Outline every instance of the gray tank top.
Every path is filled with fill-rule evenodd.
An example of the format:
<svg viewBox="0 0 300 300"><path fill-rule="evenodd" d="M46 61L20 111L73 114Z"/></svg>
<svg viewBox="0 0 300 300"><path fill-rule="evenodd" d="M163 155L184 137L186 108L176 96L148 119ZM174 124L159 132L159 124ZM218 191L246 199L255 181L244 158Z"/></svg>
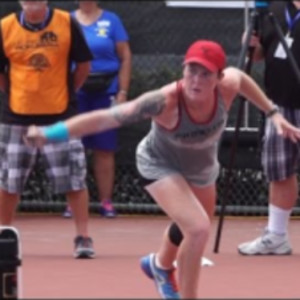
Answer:
<svg viewBox="0 0 300 300"><path fill-rule="evenodd" d="M137 168L143 177L152 180L160 179L170 174L179 173L189 182L195 185L202 186L213 184L217 179L219 172L219 165L217 157L220 137L226 125L227 119L227 113L224 102L217 90L214 112L210 120L205 123L198 123L194 121L187 111L183 96L181 82L177 82L177 90L179 110L179 118L176 126L170 130L166 129L153 120L149 132L138 145L136 153Z"/></svg>

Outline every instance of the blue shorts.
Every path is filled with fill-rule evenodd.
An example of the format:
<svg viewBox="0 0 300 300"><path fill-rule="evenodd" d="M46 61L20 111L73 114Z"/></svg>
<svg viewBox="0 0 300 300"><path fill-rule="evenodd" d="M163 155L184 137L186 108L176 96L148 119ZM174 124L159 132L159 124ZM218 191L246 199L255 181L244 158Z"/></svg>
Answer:
<svg viewBox="0 0 300 300"><path fill-rule="evenodd" d="M109 108L112 102L111 99L114 95L110 94L88 93L88 94L82 91L77 92L78 108L80 113L88 112L99 109ZM102 133L97 134L93 134L82 138L82 141L85 147L85 148L109 151L115 151L117 147L117 129L112 129L114 130L109 130Z"/></svg>

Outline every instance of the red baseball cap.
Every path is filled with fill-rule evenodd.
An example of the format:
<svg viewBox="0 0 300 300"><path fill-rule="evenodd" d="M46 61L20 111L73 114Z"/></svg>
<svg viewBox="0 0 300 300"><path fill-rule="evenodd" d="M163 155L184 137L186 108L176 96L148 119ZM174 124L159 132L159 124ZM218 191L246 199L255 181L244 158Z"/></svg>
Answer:
<svg viewBox="0 0 300 300"><path fill-rule="evenodd" d="M225 68L226 62L226 55L224 50L221 45L213 41L207 40L198 40L191 45L188 49L185 55L184 64L191 63L198 63L202 65L212 72L219 71Z"/></svg>

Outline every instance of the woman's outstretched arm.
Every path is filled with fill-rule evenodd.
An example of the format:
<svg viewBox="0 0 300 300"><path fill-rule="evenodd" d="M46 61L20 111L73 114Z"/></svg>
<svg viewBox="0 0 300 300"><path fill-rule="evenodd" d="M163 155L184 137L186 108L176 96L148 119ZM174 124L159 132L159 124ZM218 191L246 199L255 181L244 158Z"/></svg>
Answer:
<svg viewBox="0 0 300 300"><path fill-rule="evenodd" d="M163 111L166 105L166 98L164 94L161 90L156 90L145 93L134 100L106 109L101 109L86 113L81 114L61 122L45 127L38 127L34 125L30 126L25 137L24 136L26 142L31 145L40 145L47 141L61 141L66 140L71 137L80 137L91 134L105 131L109 129L120 127L124 125L140 121L157 116Z"/></svg>

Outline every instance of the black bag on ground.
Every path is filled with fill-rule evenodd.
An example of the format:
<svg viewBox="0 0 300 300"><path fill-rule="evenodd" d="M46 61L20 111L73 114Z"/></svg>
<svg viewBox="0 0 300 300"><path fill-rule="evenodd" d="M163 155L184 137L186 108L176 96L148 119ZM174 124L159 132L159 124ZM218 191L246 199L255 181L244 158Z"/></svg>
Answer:
<svg viewBox="0 0 300 300"><path fill-rule="evenodd" d="M112 72L114 73L95 73L89 74L89 75L81 88L83 91L88 92L103 92L108 89L113 80L117 74L117 72Z"/></svg>

